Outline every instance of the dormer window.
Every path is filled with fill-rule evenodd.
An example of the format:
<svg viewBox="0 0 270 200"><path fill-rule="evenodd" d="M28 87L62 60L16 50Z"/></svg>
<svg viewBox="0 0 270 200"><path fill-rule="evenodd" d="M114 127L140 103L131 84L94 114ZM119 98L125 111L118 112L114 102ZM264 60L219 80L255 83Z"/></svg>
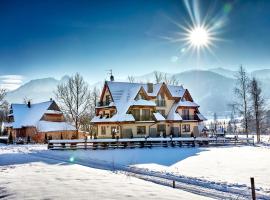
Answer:
<svg viewBox="0 0 270 200"><path fill-rule="evenodd" d="M166 106L165 99L164 95L162 94L158 94L156 102L156 105L159 107L165 107Z"/></svg>
<svg viewBox="0 0 270 200"><path fill-rule="evenodd" d="M105 105L109 105L111 100L110 99L110 95L106 95L105 98Z"/></svg>
<svg viewBox="0 0 270 200"><path fill-rule="evenodd" d="M135 99L136 100L142 100L140 99L146 100L146 96L145 95L141 90L137 95Z"/></svg>

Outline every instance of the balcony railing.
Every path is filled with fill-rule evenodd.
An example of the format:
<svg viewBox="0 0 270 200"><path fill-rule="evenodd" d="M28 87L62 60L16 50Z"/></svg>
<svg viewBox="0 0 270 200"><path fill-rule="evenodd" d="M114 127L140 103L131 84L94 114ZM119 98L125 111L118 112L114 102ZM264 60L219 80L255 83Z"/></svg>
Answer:
<svg viewBox="0 0 270 200"><path fill-rule="evenodd" d="M160 100L156 100L156 105L159 107L165 107L166 105L166 103L164 99Z"/></svg>
<svg viewBox="0 0 270 200"><path fill-rule="evenodd" d="M183 120L197 120L197 116L195 115L183 115L181 116Z"/></svg>
<svg viewBox="0 0 270 200"><path fill-rule="evenodd" d="M101 102L103 101L99 102L98 101L98 106L110 106L108 105L112 102L108 101Z"/></svg>
<svg viewBox="0 0 270 200"><path fill-rule="evenodd" d="M133 115L133 116L136 122L137 121L153 121L153 117L148 115Z"/></svg>

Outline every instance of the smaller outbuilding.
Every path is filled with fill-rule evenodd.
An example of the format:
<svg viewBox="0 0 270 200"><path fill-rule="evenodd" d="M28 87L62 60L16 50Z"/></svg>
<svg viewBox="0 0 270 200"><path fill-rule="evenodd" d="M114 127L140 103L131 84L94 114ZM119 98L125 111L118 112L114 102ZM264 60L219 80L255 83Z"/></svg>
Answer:
<svg viewBox="0 0 270 200"><path fill-rule="evenodd" d="M49 101L32 104L30 101L26 104L11 104L9 118L9 122L6 128L8 132L9 138L13 138L13 141L18 141L39 143L43 143L50 139L78 139L78 132L74 126L66 122L64 115L55 101L51 100Z"/></svg>

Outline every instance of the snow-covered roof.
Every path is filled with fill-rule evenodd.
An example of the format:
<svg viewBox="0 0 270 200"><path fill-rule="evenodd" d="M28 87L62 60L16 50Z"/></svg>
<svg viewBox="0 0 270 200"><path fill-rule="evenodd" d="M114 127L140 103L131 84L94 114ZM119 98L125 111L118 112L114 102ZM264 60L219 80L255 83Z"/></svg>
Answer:
<svg viewBox="0 0 270 200"><path fill-rule="evenodd" d="M169 85L167 86L170 92L173 97L177 97L179 98L183 97L184 94L186 90L182 87L184 86L177 86Z"/></svg>
<svg viewBox="0 0 270 200"><path fill-rule="evenodd" d="M63 114L63 112L54 110L47 110L46 109L45 114Z"/></svg>
<svg viewBox="0 0 270 200"><path fill-rule="evenodd" d="M75 131L76 129L75 127L71 125L66 122L59 122L43 121L39 121L37 124L37 130L40 132L44 132L61 131L67 131L72 130L70 131Z"/></svg>
<svg viewBox="0 0 270 200"><path fill-rule="evenodd" d="M197 113L197 115L200 121L201 120L203 121L206 120L208 119L204 117L201 113Z"/></svg>
<svg viewBox="0 0 270 200"><path fill-rule="evenodd" d="M122 100L127 100L133 95L135 95L133 99L134 99L141 88L142 88L146 91L147 95L153 97L157 96L158 93L163 83L153 84L153 91L152 93L148 93L147 86L148 88L147 84L143 83L136 83L122 82L108 81L106 82L108 86L112 96L115 103L119 102ZM177 97L181 98L184 94L185 92L185 88L184 90L183 86L177 86L167 85L169 91L172 95L173 97ZM124 95L124 99L123 97Z"/></svg>
<svg viewBox="0 0 270 200"><path fill-rule="evenodd" d="M168 114L167 119L167 120L176 121L182 121L182 118L179 113L176 112L178 107L178 103L174 103L172 107L171 108L171 109Z"/></svg>
<svg viewBox="0 0 270 200"><path fill-rule="evenodd" d="M54 101L48 101L40 103L32 104L31 104L30 108L26 105L28 104L11 104L14 118L14 122L12 124L14 129L15 128L20 128L24 126L36 126L37 122L41 119L44 114L48 109L53 102Z"/></svg>
<svg viewBox="0 0 270 200"><path fill-rule="evenodd" d="M41 120L44 114L62 114L62 112L57 110L48 110L50 107L54 102L55 101L47 101L45 102L33 104L29 107L25 104L11 104L14 118L14 122L12 122L12 127L14 128L31 127L36 127L38 131L42 132L57 131L71 130L75 130L77 129L73 126L65 122L59 122L43 121Z"/></svg>
<svg viewBox="0 0 270 200"><path fill-rule="evenodd" d="M182 121L182 118L179 113L173 112L169 114L167 118L167 120L178 121Z"/></svg>
<svg viewBox="0 0 270 200"><path fill-rule="evenodd" d="M104 117L96 116L90 121L93 123L108 122L134 122L135 120L132 114L125 114L121 115L119 114L115 114L113 117L109 118L108 119L105 115Z"/></svg>
<svg viewBox="0 0 270 200"><path fill-rule="evenodd" d="M189 107L199 107L199 105L194 102L188 101L179 101L178 104L178 106Z"/></svg>
<svg viewBox="0 0 270 200"><path fill-rule="evenodd" d="M131 114L127 114L130 107L133 106L156 106L155 102L151 100L139 99L141 100L135 100L136 97L140 90L144 90L145 93L150 97L156 97L158 94L163 84L164 83L153 84L153 90L150 94L148 91L148 84L142 83L117 82L114 81L107 81L106 83L111 94L114 105L116 108L116 114L111 118L97 116L92 119L91 122L111 122L132 121L136 121ZM167 120L182 121L182 118L176 111L179 106L196 107L200 107L196 103L189 101L180 101L174 103L167 117ZM184 95L187 90L180 86L166 85L172 97L181 99ZM154 114L154 117L160 120L166 120L163 116L158 114Z"/></svg>
<svg viewBox="0 0 270 200"><path fill-rule="evenodd" d="M110 102L110 104L108 105L100 106L95 107L97 108L105 108L114 107L115 105L115 103L114 102Z"/></svg>
<svg viewBox="0 0 270 200"><path fill-rule="evenodd" d="M133 103L130 104L133 106L156 106L156 103L152 101L141 99L139 100L134 100Z"/></svg>
<svg viewBox="0 0 270 200"><path fill-rule="evenodd" d="M163 117L165 116L163 116L158 112L157 113L153 113L154 116L157 121L164 121L167 120Z"/></svg>

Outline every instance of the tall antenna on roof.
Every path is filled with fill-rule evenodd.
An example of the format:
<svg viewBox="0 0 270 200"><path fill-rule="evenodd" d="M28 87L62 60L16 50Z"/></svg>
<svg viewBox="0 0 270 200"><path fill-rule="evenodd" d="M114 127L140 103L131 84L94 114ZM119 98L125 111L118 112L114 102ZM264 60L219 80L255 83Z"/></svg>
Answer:
<svg viewBox="0 0 270 200"><path fill-rule="evenodd" d="M114 81L114 78L113 73L111 68L109 71L108 69L109 73L108 73L110 76L110 81Z"/></svg>

